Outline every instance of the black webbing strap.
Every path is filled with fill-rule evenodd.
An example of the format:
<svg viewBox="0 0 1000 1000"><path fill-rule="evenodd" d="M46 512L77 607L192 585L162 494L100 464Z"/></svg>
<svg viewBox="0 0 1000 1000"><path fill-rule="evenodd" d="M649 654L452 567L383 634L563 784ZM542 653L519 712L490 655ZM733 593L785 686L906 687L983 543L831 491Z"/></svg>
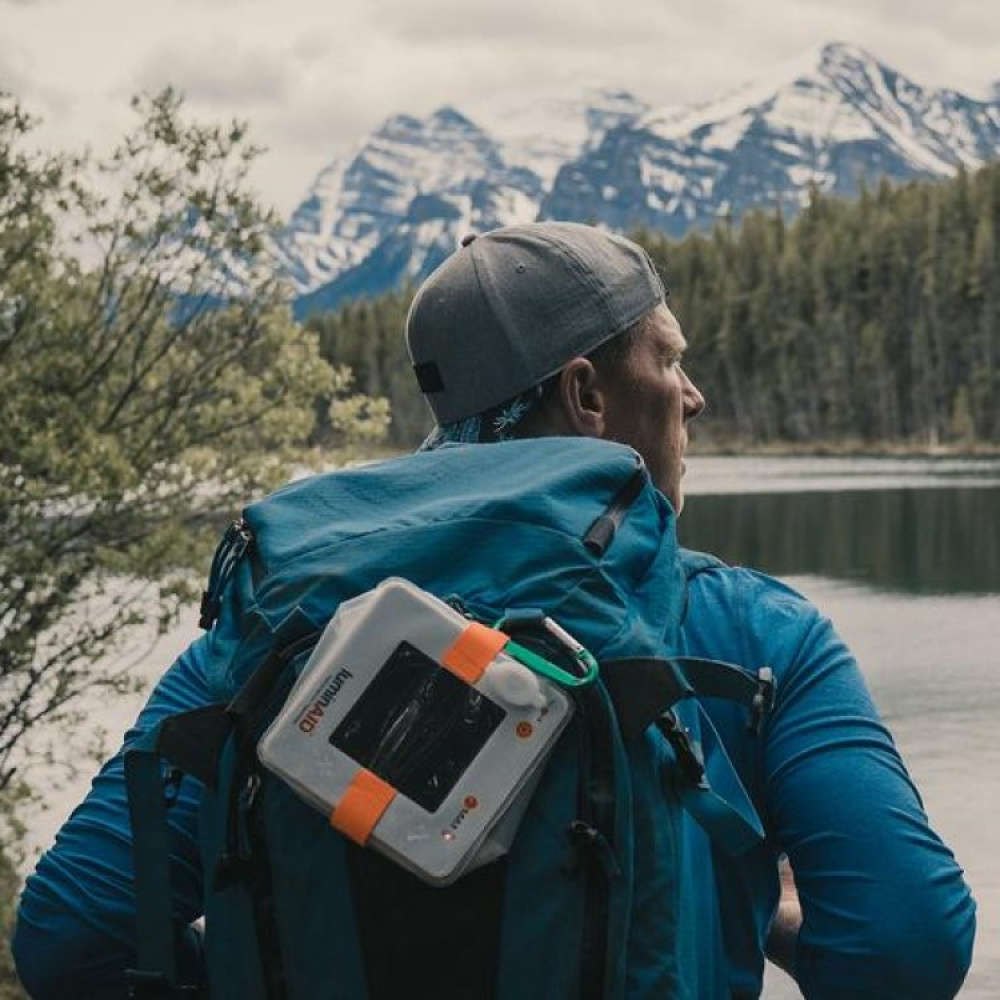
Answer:
<svg viewBox="0 0 1000 1000"><path fill-rule="evenodd" d="M234 733L238 739L236 767L228 812L227 847L234 849L236 816L243 780L250 776L255 758L255 730L262 708L266 705L290 660L314 643L319 634L311 620L294 610L277 631L295 639L269 654L258 670L254 671L228 704L218 703L166 718L159 726L142 735L125 753L125 772L131 822L136 894L137 951L136 968L128 971L131 997L153 998L189 995L191 988L179 985L175 933L169 871L170 848L167 821L168 802L163 763L169 762L178 781L181 772L192 775L208 788L217 788L219 763L225 743ZM260 934L259 897L271 892L261 892L260 872L250 884ZM270 919L265 940L274 926Z"/></svg>
<svg viewBox="0 0 1000 1000"><path fill-rule="evenodd" d="M177 769L196 778L204 785L214 790L217 786L219 762L225 742L232 731L232 724L226 713L226 704L218 703L167 718L160 724L157 751L159 755Z"/></svg>
<svg viewBox="0 0 1000 1000"><path fill-rule="evenodd" d="M131 823L136 897L136 967L126 973L131 985L130 994L134 996L167 995L177 984L177 970L169 875L169 852L165 793L161 760L157 749L158 729L146 733L126 753L124 763Z"/></svg>
<svg viewBox="0 0 1000 1000"><path fill-rule="evenodd" d="M241 725L251 726L263 707L271 697L276 685L287 665L301 653L315 645L322 631L314 626L311 621L303 616L294 622L305 632L298 632L297 636L278 648L272 648L263 663L246 680L227 706L226 713L231 719ZM280 632L275 639L281 640Z"/></svg>
<svg viewBox="0 0 1000 1000"><path fill-rule="evenodd" d="M666 711L682 699L689 697L714 697L735 701L746 706L749 713L748 723L756 730L773 702L773 680L769 668L764 668L755 675L733 665L718 661L686 657L679 657L671 659L647 657L601 661L601 676L610 694L624 739L629 741L638 737Z"/></svg>
<svg viewBox="0 0 1000 1000"><path fill-rule="evenodd" d="M234 734L235 744L232 780L227 807L226 847L212 876L217 889L236 881L243 881L249 892L256 935L257 954L267 1000L283 1000L288 995L268 853L266 827L257 797L261 788L262 776L255 750L260 730L291 662L314 645L320 633L308 619L292 613L285 635L309 627L307 632L271 651L258 669L253 672L227 706L225 712ZM240 837L241 817L246 850L241 847Z"/></svg>
<svg viewBox="0 0 1000 1000"><path fill-rule="evenodd" d="M614 745L615 718L612 706L596 684L577 689L574 699L579 720L579 767L578 816L567 832L583 865L584 891L581 955L581 1000L600 1000L607 996L610 954L612 881L620 876L615 831L618 802Z"/></svg>
<svg viewBox="0 0 1000 1000"><path fill-rule="evenodd" d="M136 900L136 964L125 973L129 984L129 996L141 1000L199 995L201 987L179 985L175 931L169 873L168 784L164 776L163 761L168 761L176 768L196 776L206 784L215 784L219 755L230 726L225 716L225 704L216 704L168 718L159 726L145 733L126 751L124 763L131 828Z"/></svg>

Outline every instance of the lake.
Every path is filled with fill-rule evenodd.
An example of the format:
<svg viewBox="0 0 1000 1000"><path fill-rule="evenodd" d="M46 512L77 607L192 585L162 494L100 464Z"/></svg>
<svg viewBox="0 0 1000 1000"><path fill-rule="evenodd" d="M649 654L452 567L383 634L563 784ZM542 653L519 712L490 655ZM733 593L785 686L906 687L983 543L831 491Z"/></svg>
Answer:
<svg viewBox="0 0 1000 1000"><path fill-rule="evenodd" d="M978 901L978 933L973 967L961 996L970 1000L993 1000L1000 995L1000 856L997 833L1000 822L1000 682L1000 459L753 459L691 457L685 482L689 498L678 527L683 544L712 551L726 560L776 573L811 599L830 617L861 663L877 703L922 794L932 825L954 850ZM784 1000L800 995L789 979L772 970L763 995L770 1000Z"/></svg>
<svg viewBox="0 0 1000 1000"><path fill-rule="evenodd" d="M832 619L863 665L871 688L922 794L933 825L957 854L980 905L976 959L962 998L991 1000L1000 995L1000 854L996 830L1000 827L1000 683L1000 641L1000 459L862 459L723 458L694 456L689 460L686 487L690 498L679 526L684 544L712 551L728 560L777 573L813 600ZM44 847L88 782L80 778L49 794L50 810L31 821L30 841ZM154 678L196 633L194 611L145 658L145 670ZM89 717L117 740L138 708L134 699L95 706ZM779 973L771 973L764 994L770 1000L798 997L793 984Z"/></svg>

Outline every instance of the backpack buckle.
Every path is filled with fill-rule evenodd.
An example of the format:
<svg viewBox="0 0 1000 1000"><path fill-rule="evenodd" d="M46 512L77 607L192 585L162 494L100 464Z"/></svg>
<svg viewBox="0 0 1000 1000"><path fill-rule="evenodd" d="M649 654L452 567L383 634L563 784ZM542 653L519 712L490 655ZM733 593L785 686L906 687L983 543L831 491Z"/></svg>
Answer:
<svg viewBox="0 0 1000 1000"><path fill-rule="evenodd" d="M656 724L674 751L678 766L684 777L695 787L708 787L703 756L699 745L692 739L688 730L682 727L675 713L671 711L666 713L657 720Z"/></svg>

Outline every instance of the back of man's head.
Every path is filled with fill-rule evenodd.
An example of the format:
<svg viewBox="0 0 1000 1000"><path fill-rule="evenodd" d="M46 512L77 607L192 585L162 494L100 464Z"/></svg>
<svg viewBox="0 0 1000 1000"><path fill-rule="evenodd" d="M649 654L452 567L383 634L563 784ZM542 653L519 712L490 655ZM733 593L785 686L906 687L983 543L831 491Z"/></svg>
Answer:
<svg viewBox="0 0 1000 1000"><path fill-rule="evenodd" d="M630 240L583 224L544 222L501 228L469 239L425 281L414 299L406 323L407 344L416 375L439 426L451 425L499 406L540 385L574 357L587 354L633 326L639 319L665 301L665 289L646 252Z"/></svg>

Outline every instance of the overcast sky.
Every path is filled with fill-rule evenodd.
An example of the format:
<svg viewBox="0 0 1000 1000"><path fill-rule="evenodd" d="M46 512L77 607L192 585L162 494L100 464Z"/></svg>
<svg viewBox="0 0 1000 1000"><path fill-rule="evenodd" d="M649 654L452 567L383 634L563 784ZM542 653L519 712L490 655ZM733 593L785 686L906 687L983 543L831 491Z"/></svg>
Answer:
<svg viewBox="0 0 1000 1000"><path fill-rule="evenodd" d="M270 148L255 176L265 198L285 213L295 206L317 173L335 154L395 112L423 114L450 102L475 117L492 103L605 86L627 89L656 106L707 100L768 72L774 64L826 40L856 43L923 86L949 86L981 98L1000 77L1000 4L994 0L259 0L0 0L0 89L12 91L45 120L43 139L55 147L86 143L103 150L128 126L128 96L172 83L185 93L189 108L201 118L248 120L256 138Z"/></svg>

